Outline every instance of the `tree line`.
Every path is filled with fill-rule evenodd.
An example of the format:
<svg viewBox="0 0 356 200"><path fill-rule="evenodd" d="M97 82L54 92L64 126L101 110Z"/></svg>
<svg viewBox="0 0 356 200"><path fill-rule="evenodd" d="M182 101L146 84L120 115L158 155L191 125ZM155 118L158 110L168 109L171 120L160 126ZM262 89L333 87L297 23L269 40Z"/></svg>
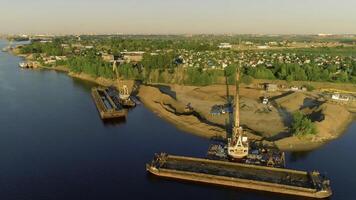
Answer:
<svg viewBox="0 0 356 200"><path fill-rule="evenodd" d="M169 51L157 51L157 53L145 53L141 62L132 64L128 63L122 65L118 68L119 74L125 78L132 79L138 79L143 81L170 82L193 85L206 85L226 82L229 84L233 84L235 80L234 73L236 69L236 64L229 65L224 70L199 67L183 67L183 61L174 49ZM242 82L249 83L253 79L268 79L272 80L276 79L290 81L296 81L347 82L356 83L356 61L352 60L348 65L350 66L329 64L320 66L314 63L300 65L295 63L272 63L271 68L264 65L259 65L255 67L244 66L241 70L242 74ZM51 43L46 43L34 42L21 48L20 52L24 54L33 53L37 58L39 54L45 54L49 56L58 56L67 55L68 61L60 61L61 65L68 66L70 70L78 73L83 72L95 76L101 76L107 78L116 78L116 74L112 69L112 64L102 60L100 53L97 49L85 50L76 55L71 48L65 49L62 47L63 39L56 39ZM131 48L137 50L137 48L143 48L154 44L168 47L178 41L164 40L159 42L143 39L128 41L117 38L115 39L107 39L107 44L103 42L99 44L103 46L108 45L115 46L117 51L121 51L121 48ZM197 43L182 43L182 48L196 48L201 45L204 50L210 48L211 44L207 43L204 48L197 39ZM112 51L116 51L114 47ZM184 45L191 45L190 47Z"/></svg>

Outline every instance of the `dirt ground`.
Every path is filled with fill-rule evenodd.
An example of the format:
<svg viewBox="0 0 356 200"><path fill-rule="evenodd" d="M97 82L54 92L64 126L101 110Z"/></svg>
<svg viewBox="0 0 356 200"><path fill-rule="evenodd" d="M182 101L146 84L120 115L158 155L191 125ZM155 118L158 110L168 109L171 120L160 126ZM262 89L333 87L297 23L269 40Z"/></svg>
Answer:
<svg viewBox="0 0 356 200"><path fill-rule="evenodd" d="M217 128L211 133L205 130L200 130L198 134L202 133L211 136L226 137L226 131L232 121L232 116L228 114L220 115L211 115L210 112L212 106L217 104L221 105L227 103L227 88L221 85L202 87L189 86L171 85L157 85L153 86L141 86L139 96L145 105L164 118L177 118L174 123L180 126L185 123L195 124L193 125L204 124L211 127L217 127L224 133L220 134L216 133ZM260 98L264 96L264 91L246 88L241 88L241 125L251 132L250 137L256 139L269 138L287 130L283 116L281 116L276 108L272 107L271 111L267 111L266 105L262 105ZM186 112L185 108L188 103L193 107L195 115ZM198 128L187 124L183 126L186 131L191 128L196 130L201 128ZM230 86L228 94L234 94L235 88ZM232 95L229 99L233 99Z"/></svg>
<svg viewBox="0 0 356 200"><path fill-rule="evenodd" d="M174 85L170 88L176 93L176 97L178 101L185 105L190 103L196 112L202 117L208 121L223 126L232 121L232 117L227 114L221 115L211 115L210 111L213 105L222 105L228 103L228 99L233 100L235 92L235 86L229 86L228 91L225 85L217 85L202 87L190 87ZM245 127L252 130L262 137L270 137L286 130L283 118L278 112L276 108L272 108L269 112L267 107L261 103L261 98L264 94L264 90L260 90L245 88L244 87L240 89L241 101L240 100L241 108L241 124Z"/></svg>
<svg viewBox="0 0 356 200"><path fill-rule="evenodd" d="M315 148L328 141L338 137L352 118L352 115L345 106L327 102L321 102L317 92L272 93L268 94L272 101L272 106L269 111L261 102L261 98L265 95L265 90L242 87L240 89L241 103L241 123L249 137L255 140L266 140L268 144L276 145L280 149L288 151L295 151L306 150ZM174 85L153 85L151 86L141 86L139 96L145 105L163 118L177 125L178 128L201 135L205 137L214 137L225 138L227 135L226 131L231 118L228 114L220 115L210 115L211 106L218 104L222 105L228 102L228 99L232 99L235 92L235 87L231 86L215 85L202 87ZM316 136L302 137L292 136L289 132L289 128L291 120L291 113L299 110L312 113L323 116L323 120L315 122L319 132ZM194 114L187 112L185 108L188 103L194 108Z"/></svg>
<svg viewBox="0 0 356 200"><path fill-rule="evenodd" d="M140 99L144 104L146 106L162 118L174 124L179 128L183 130L188 132L192 132L204 137L211 138L226 138L226 132L223 127L213 126L201 122L196 116L192 115L178 115L174 112L184 112L184 108L185 106L168 95L161 93L159 89L155 87L141 85L138 95Z"/></svg>

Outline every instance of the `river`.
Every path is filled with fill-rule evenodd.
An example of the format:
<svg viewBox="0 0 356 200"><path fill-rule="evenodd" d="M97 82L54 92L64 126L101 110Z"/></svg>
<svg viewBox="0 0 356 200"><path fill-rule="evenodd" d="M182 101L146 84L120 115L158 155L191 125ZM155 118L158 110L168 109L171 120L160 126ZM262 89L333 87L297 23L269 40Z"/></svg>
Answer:
<svg viewBox="0 0 356 200"><path fill-rule="evenodd" d="M21 59L0 51L0 199L9 200L95 199L231 199L298 199L297 197L258 192L160 179L147 174L145 170L145 163L150 161L155 153L163 151L173 154L203 157L211 141L179 130L154 114L141 105L130 111L126 121L111 123L103 123L100 119L90 94L91 83L71 78L64 73L47 70L28 70L17 68ZM292 168L309 170L316 169L326 173L330 177L334 194L331 199L354 199L356 195L356 173L352 173L356 166L356 161L354 156L356 136L356 123L353 123L341 138L311 152L299 153L289 153L287 157L287 165ZM0 40L0 50L6 45L6 41Z"/></svg>

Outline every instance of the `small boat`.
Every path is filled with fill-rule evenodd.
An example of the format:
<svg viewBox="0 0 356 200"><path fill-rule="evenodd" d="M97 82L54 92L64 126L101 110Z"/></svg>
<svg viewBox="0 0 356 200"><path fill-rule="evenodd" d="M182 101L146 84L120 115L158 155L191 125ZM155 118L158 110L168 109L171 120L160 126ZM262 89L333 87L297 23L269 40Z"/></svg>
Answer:
<svg viewBox="0 0 356 200"><path fill-rule="evenodd" d="M20 68L28 68L28 63L24 62L20 62L19 65Z"/></svg>

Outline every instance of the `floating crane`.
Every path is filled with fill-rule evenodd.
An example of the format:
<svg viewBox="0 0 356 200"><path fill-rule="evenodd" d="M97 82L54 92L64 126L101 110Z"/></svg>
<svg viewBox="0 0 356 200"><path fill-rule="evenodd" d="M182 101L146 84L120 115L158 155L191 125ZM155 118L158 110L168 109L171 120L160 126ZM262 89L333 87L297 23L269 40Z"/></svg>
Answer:
<svg viewBox="0 0 356 200"><path fill-rule="evenodd" d="M122 86L119 90L121 100L122 99L123 99L127 100L130 96L129 91L127 85L122 84ZM115 72L116 76L116 78L119 82L120 85L121 80L120 78L116 60L114 60L113 65L113 71Z"/></svg>
<svg viewBox="0 0 356 200"><path fill-rule="evenodd" d="M119 102L125 107L132 107L136 106L136 103L133 101L128 88L127 85L123 84L123 82L120 78L119 71L117 66L117 62L115 59L113 63L113 68L112 68L116 75L116 79L119 81L119 86L123 85L121 86L123 87L119 87L119 95L118 93L119 98ZM108 88L112 91L115 90L114 87L110 87Z"/></svg>
<svg viewBox="0 0 356 200"><path fill-rule="evenodd" d="M233 159L241 159L245 157L249 154L249 148L248 137L243 136L243 130L241 126L240 125L240 119L239 98L239 89L240 73L241 61L240 64L236 71L236 86L235 103L234 118L234 122L231 139L230 137L228 140L228 155Z"/></svg>

